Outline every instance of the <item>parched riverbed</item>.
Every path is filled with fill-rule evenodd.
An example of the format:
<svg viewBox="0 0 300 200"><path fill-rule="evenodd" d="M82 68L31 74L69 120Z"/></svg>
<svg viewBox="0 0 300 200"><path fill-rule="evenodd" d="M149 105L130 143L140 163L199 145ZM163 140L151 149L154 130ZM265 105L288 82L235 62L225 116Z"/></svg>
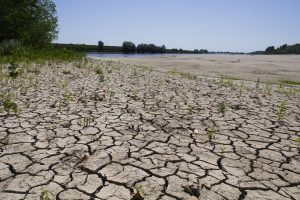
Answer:
<svg viewBox="0 0 300 200"><path fill-rule="evenodd" d="M0 199L39 199L46 196L52 199L130 199L138 192L143 195L145 200L160 199L187 199L215 200L222 199L250 200L268 199L277 200L300 199L300 158L299 154L300 142L300 97L299 89L278 85L268 85L257 82L249 85L231 80L221 80L198 78L194 75L175 71L164 72L145 67L138 67L110 61L91 61L86 63L37 64L25 67L24 73L15 80L1 80L0 92L15 94L11 99L18 105L17 114L10 110L8 114L1 103L0 124Z"/></svg>

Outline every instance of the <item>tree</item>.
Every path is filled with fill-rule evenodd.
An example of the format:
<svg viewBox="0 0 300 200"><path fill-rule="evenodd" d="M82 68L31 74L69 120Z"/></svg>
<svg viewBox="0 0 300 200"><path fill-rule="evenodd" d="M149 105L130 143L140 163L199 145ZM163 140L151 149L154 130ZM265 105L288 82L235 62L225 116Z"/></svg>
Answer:
<svg viewBox="0 0 300 200"><path fill-rule="evenodd" d="M99 40L98 45L99 50L101 50L102 52L104 45L104 44L101 40L100 42Z"/></svg>
<svg viewBox="0 0 300 200"><path fill-rule="evenodd" d="M276 50L274 46L269 46L271 47L266 48L265 53L268 54L275 54L276 52Z"/></svg>
<svg viewBox="0 0 300 200"><path fill-rule="evenodd" d="M0 0L0 42L13 39L18 40L23 43L22 44L26 46L43 47L49 45L53 40L57 38L58 33L57 29L58 23L57 25L56 7L52 0Z"/></svg>
<svg viewBox="0 0 300 200"><path fill-rule="evenodd" d="M134 53L136 51L136 47L134 43L129 41L124 41L122 47L122 52L125 53Z"/></svg>

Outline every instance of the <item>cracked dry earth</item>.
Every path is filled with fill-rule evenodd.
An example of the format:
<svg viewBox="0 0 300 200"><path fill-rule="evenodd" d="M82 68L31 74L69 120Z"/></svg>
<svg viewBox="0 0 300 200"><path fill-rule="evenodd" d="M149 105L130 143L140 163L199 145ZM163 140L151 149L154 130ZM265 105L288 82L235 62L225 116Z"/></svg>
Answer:
<svg viewBox="0 0 300 200"><path fill-rule="evenodd" d="M40 199L43 192L51 199L120 199L128 200L132 198L132 188L138 188L145 200L158 199L199 199L203 200L234 199L238 200L245 199L270 199L275 200L300 199L300 167L299 144L294 140L300 136L299 109L299 95L288 96L275 92L268 96L261 89L247 88L240 96L238 87L221 85L218 81L199 79L189 79L151 69L134 67L105 61L91 61L86 68L79 68L72 64L57 64L50 66L39 66L40 73L33 74L34 70L28 70L27 78L23 77L22 84L29 85L26 92L17 90L16 102L20 110L19 116L2 111L0 115L0 199ZM279 122L276 116L278 105L281 100L287 101L287 109L284 120ZM104 73L104 82L92 69L101 66ZM220 112L220 106L223 101L226 105L225 112ZM36 82L32 88L29 82Z"/></svg>

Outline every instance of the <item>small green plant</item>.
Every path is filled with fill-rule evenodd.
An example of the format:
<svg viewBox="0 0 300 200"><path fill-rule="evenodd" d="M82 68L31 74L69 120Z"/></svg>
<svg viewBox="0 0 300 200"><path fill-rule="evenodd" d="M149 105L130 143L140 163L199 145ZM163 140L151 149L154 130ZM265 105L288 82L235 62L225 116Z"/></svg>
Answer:
<svg viewBox="0 0 300 200"><path fill-rule="evenodd" d="M96 68L95 72L98 76L99 74L99 82L104 82L104 74L103 70L99 67L97 68Z"/></svg>
<svg viewBox="0 0 300 200"><path fill-rule="evenodd" d="M85 116L87 117L82 117L80 120L80 125L84 127L84 128L89 126L92 121L92 118L89 116Z"/></svg>
<svg viewBox="0 0 300 200"><path fill-rule="evenodd" d="M11 110L12 110L16 115L18 111L18 107L16 103L12 100L11 95L7 95L2 101L4 108L5 111L8 112Z"/></svg>
<svg viewBox="0 0 300 200"><path fill-rule="evenodd" d="M133 188L136 190L135 194L133 189L131 189L131 194L133 194L132 198L130 199L133 200L143 200L144 198L142 195L142 186L135 185Z"/></svg>
<svg viewBox="0 0 300 200"><path fill-rule="evenodd" d="M294 140L294 141L298 143L300 146L300 137L299 137Z"/></svg>
<svg viewBox="0 0 300 200"><path fill-rule="evenodd" d="M220 149L221 150L221 154L224 154L225 152L225 147L222 146Z"/></svg>
<svg viewBox="0 0 300 200"><path fill-rule="evenodd" d="M14 62L12 62L8 68L9 72L9 77L13 79L15 79L21 74L20 70L19 65Z"/></svg>
<svg viewBox="0 0 300 200"><path fill-rule="evenodd" d="M66 91L64 95L64 102L69 103L69 102L74 100L74 98L73 94Z"/></svg>
<svg viewBox="0 0 300 200"><path fill-rule="evenodd" d="M54 200L54 196L51 192L47 190L43 190L40 197L40 200Z"/></svg>
<svg viewBox="0 0 300 200"><path fill-rule="evenodd" d="M281 101L278 106L277 117L278 120L280 121L284 119L285 117L285 113L287 109L287 106L285 101Z"/></svg>
<svg viewBox="0 0 300 200"><path fill-rule="evenodd" d="M143 135L143 139L145 142L148 136L148 133L144 133Z"/></svg>
<svg viewBox="0 0 300 200"><path fill-rule="evenodd" d="M216 138L215 137L216 132L217 130L216 129L212 127L208 127L207 131L209 140Z"/></svg>
<svg viewBox="0 0 300 200"><path fill-rule="evenodd" d="M223 100L222 102L218 104L218 111L222 113L225 113L226 108L226 104Z"/></svg>
<svg viewBox="0 0 300 200"><path fill-rule="evenodd" d="M278 81L283 84L294 85L300 85L300 81L296 81L283 79Z"/></svg>

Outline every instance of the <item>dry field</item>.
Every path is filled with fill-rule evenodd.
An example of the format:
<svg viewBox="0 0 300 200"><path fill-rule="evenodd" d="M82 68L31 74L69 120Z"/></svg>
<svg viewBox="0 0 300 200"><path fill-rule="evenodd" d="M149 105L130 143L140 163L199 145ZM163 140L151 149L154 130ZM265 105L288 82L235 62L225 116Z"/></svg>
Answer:
<svg viewBox="0 0 300 200"><path fill-rule="evenodd" d="M283 74L292 79L299 80L299 56L276 57L226 56L194 56L191 60L175 59L169 62L165 59L158 58L146 60L141 59L130 62L157 65L163 69L162 71L147 67L137 67L113 61L90 61L86 63L44 63L18 66L24 70L21 75L13 80L7 76L7 66L3 66L0 85L1 100L0 109L0 200L37 199L110 199L139 200L139 194L143 195L145 200L164 199L162 200L182 199L221 200L225 199L242 200L278 200L299 199L300 193L300 93L299 89L280 85L273 85L257 82L250 85L230 79L210 79L195 77L198 73L239 75L240 73L250 79L254 73L267 79L274 77L279 78ZM265 68L257 67L257 63L264 63ZM191 73L181 73L182 65L184 70ZM233 67L241 67L237 72Z"/></svg>
<svg viewBox="0 0 300 200"><path fill-rule="evenodd" d="M276 81L282 79L287 79L295 81L300 81L300 55L226 55L171 55L169 56L146 57L142 58L118 58L121 62L127 63L151 66L157 67L163 70L170 70L175 68L180 71L187 72L199 75L207 76L220 77L221 75L229 76L241 79L256 81L258 77L263 81Z"/></svg>

